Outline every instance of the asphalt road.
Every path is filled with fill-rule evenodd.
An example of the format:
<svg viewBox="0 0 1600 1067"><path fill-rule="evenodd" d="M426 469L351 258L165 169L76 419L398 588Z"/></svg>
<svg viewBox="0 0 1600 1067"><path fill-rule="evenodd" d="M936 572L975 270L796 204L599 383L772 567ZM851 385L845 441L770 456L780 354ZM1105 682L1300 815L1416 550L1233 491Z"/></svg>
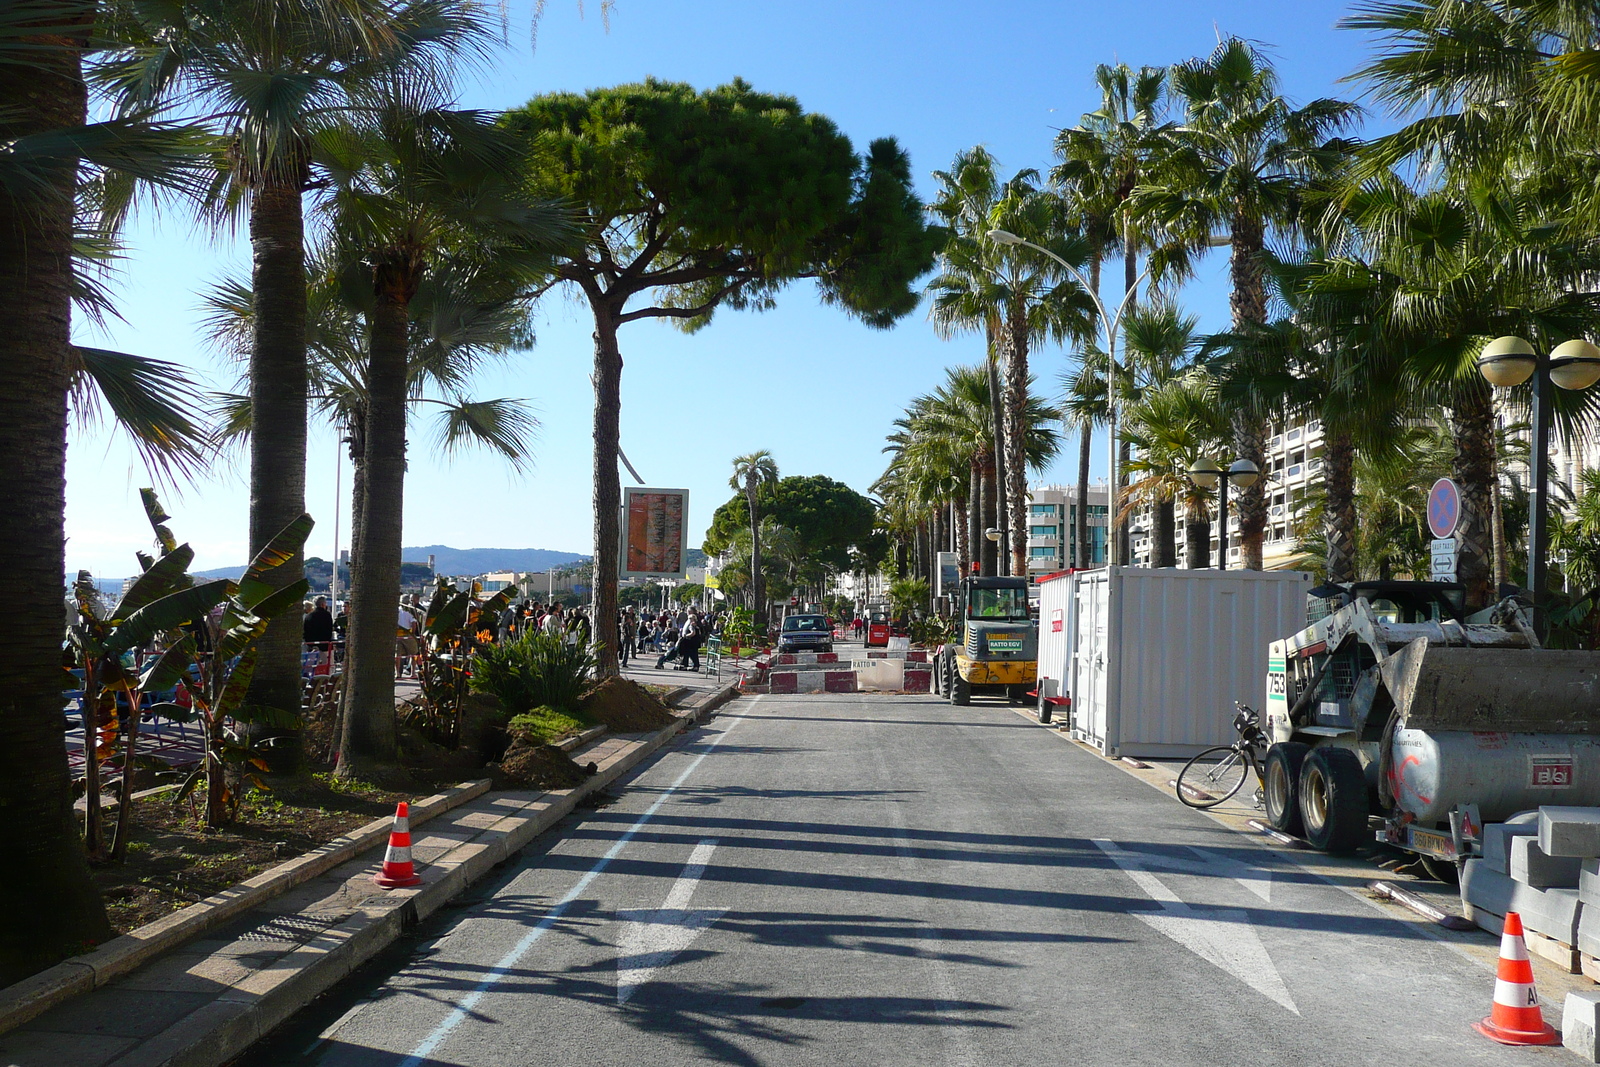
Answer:
<svg viewBox="0 0 1600 1067"><path fill-rule="evenodd" d="M1469 1029L1489 1008L1494 976L1462 953L1211 821L995 702L957 709L930 697L839 696L741 698L640 771L609 807L581 813L531 849L496 883L252 1052L249 1065L561 1065L786 1064L1135 1065L1493 1064L1574 1061L1564 1050L1506 1049Z"/></svg>

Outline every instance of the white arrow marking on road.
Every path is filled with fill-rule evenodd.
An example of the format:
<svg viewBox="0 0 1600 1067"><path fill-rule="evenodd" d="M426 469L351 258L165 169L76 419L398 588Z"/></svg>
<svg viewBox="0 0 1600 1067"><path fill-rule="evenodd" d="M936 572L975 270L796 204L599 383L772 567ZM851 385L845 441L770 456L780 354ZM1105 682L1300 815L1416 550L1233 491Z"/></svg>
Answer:
<svg viewBox="0 0 1600 1067"><path fill-rule="evenodd" d="M661 908L619 910L615 916L623 924L618 939L617 980L617 1003L629 1001L639 987L650 981L655 971L669 963L724 914L726 909L688 909L687 905L717 844L716 839L704 839L697 844Z"/></svg>
<svg viewBox="0 0 1600 1067"><path fill-rule="evenodd" d="M1243 909L1190 907L1143 865L1174 867L1181 870L1189 861L1172 860L1163 856L1125 850L1109 840L1093 839L1095 844L1153 900L1161 905L1162 912L1131 912L1133 916L1297 1015L1299 1010ZM1214 866L1198 873L1215 873Z"/></svg>

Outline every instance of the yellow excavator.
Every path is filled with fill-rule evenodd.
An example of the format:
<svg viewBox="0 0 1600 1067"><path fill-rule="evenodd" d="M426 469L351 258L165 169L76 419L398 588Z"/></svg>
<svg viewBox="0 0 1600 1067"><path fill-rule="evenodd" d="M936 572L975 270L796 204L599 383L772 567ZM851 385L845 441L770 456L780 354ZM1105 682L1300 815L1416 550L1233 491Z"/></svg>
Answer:
<svg viewBox="0 0 1600 1067"><path fill-rule="evenodd" d="M956 633L952 642L940 648L933 673L934 685L955 705L968 705L974 692L1004 695L1011 703L1023 703L1037 679L1037 628L1029 610L1028 580L1018 577L964 577L961 583L956 609Z"/></svg>

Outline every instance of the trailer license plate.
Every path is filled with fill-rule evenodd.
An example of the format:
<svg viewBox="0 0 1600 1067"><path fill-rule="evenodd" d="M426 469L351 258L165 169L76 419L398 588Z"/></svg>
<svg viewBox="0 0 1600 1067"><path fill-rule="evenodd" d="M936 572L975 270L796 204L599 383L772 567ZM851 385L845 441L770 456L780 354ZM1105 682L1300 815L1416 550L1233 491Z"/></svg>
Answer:
<svg viewBox="0 0 1600 1067"><path fill-rule="evenodd" d="M1568 788L1572 785L1574 760L1571 755L1551 755L1547 756L1530 756L1530 786L1534 788Z"/></svg>
<svg viewBox="0 0 1600 1067"><path fill-rule="evenodd" d="M1442 859L1455 860L1456 851L1452 837L1448 834L1408 826L1407 833L1409 846L1412 850Z"/></svg>

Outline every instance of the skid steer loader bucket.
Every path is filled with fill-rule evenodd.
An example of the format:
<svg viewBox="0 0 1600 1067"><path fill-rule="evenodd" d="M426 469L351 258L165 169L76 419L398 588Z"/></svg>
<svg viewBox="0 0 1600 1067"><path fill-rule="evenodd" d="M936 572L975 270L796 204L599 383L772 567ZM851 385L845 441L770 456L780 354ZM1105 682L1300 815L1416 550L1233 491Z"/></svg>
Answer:
<svg viewBox="0 0 1600 1067"><path fill-rule="evenodd" d="M1420 636L1379 662L1381 678L1406 728L1419 730L1600 735L1600 657L1591 651L1500 648L1445 647Z"/></svg>

